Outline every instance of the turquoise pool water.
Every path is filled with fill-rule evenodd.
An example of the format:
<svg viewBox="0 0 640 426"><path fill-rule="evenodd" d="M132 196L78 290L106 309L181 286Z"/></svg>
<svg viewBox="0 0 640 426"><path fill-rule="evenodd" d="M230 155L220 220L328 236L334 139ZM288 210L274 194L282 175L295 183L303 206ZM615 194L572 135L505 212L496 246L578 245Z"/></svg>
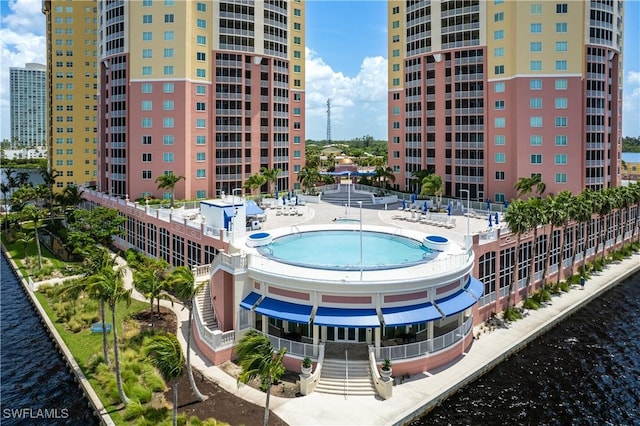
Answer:
<svg viewBox="0 0 640 426"><path fill-rule="evenodd" d="M262 255L287 264L314 268L336 270L360 270L360 230L324 230L322 231L310 231L287 235L273 240L270 244L257 248L258 252ZM392 269L409 266L429 261L435 253L423 246L421 242L406 237L379 232L362 231L362 270Z"/></svg>

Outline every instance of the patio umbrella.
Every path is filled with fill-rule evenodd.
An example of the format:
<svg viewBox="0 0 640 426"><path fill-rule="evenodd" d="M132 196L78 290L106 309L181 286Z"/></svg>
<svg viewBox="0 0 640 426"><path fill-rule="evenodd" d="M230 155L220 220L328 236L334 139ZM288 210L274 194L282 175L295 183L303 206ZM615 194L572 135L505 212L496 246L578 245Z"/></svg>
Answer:
<svg viewBox="0 0 640 426"><path fill-rule="evenodd" d="M426 200L423 204L423 211L426 212L428 208L428 206Z"/></svg>
<svg viewBox="0 0 640 426"><path fill-rule="evenodd" d="M492 227L493 225L492 219L493 217L490 213L488 218L489 220L489 227Z"/></svg>
<svg viewBox="0 0 640 426"><path fill-rule="evenodd" d="M297 207L299 203L299 199L297 195L295 197L295 204Z"/></svg>
<svg viewBox="0 0 640 426"><path fill-rule="evenodd" d="M279 194L277 189L275 192L275 196L276 200L279 199Z"/></svg>
<svg viewBox="0 0 640 426"><path fill-rule="evenodd" d="M498 225L499 223L499 215L497 211L495 214L495 224Z"/></svg>
<svg viewBox="0 0 640 426"><path fill-rule="evenodd" d="M447 207L447 212L448 216L451 216L451 211L452 209L451 204L448 204Z"/></svg>
<svg viewBox="0 0 640 426"><path fill-rule="evenodd" d="M490 210L491 206L491 202L489 198L488 197L486 201L487 205L487 210Z"/></svg>
<svg viewBox="0 0 640 426"><path fill-rule="evenodd" d="M403 210L406 209L406 203L405 199L402 199L402 208Z"/></svg>

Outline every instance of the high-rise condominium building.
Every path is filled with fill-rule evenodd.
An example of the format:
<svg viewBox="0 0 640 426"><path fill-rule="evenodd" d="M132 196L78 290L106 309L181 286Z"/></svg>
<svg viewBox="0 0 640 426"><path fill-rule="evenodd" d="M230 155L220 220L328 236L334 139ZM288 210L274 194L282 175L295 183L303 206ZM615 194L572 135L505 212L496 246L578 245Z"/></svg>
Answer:
<svg viewBox="0 0 640 426"><path fill-rule="evenodd" d="M596 189L619 185L620 181L623 1L617 0L566 1L453 0L449 1L389 1L389 161L396 174L396 184L402 189L415 189L418 182L411 177L419 170L429 170L443 177L446 195L460 196L462 190L468 190L471 199L501 202L516 196L514 184L519 178L540 175L549 194L567 190L577 194L585 188Z"/></svg>
<svg viewBox="0 0 640 426"><path fill-rule="evenodd" d="M39 147L45 145L46 131L46 124L45 117L46 103L45 66L41 64L27 63L24 68L10 67L10 103L11 149L17 149L27 147Z"/></svg>
<svg viewBox="0 0 640 426"><path fill-rule="evenodd" d="M68 185L95 185L97 176L97 0L44 0L42 10L46 17L47 39L47 128L47 143L49 150L49 164L52 173L56 174L56 187L59 192Z"/></svg>
<svg viewBox="0 0 640 426"><path fill-rule="evenodd" d="M165 173L186 177L175 185L175 198L207 198L239 189L250 175L259 173L261 168L281 169L276 188L285 190L297 188L296 172L304 165L304 3L300 1L277 1L145 0L135 1L110 0L99 2L99 118L98 189L134 199L151 195L160 198L169 197L168 189L158 189L157 177Z"/></svg>

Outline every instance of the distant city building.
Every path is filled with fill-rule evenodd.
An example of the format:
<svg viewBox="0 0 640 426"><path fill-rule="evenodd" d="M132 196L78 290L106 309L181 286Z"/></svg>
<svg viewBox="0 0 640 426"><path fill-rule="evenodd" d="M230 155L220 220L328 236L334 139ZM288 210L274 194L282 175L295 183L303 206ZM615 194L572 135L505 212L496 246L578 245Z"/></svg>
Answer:
<svg viewBox="0 0 640 426"><path fill-rule="evenodd" d="M46 69L45 65L34 63L27 63L24 68L10 67L10 102L11 148L16 149L43 145L46 138Z"/></svg>
<svg viewBox="0 0 640 426"><path fill-rule="evenodd" d="M413 173L420 170L429 170L443 177L446 195L460 196L460 190L468 190L472 199L502 202L517 196L513 185L519 178L541 175L547 194L567 190L577 194L585 188L597 189L621 185L622 40L624 2L619 0L585 1L465 1L388 1L389 111L389 163L396 175L395 186L403 190L419 189Z"/></svg>
<svg viewBox="0 0 640 426"><path fill-rule="evenodd" d="M304 166L305 146L305 21L304 2L266 1L262 2L145 0L137 1L114 0L98 3L99 27L98 190L133 199L149 196L168 198L171 192L159 189L155 181L158 176L172 173L186 178L175 186L175 198L209 198L241 188L248 177L260 172L261 168L280 169L276 189L298 189L297 172Z"/></svg>
<svg viewBox="0 0 640 426"><path fill-rule="evenodd" d="M623 152L622 155L622 179L626 181L633 181L637 182L640 181L640 152Z"/></svg>
<svg viewBox="0 0 640 426"><path fill-rule="evenodd" d="M47 159L47 149L45 145L33 147L18 149L0 149L0 158L9 160L20 159Z"/></svg>
<svg viewBox="0 0 640 426"><path fill-rule="evenodd" d="M95 185L97 176L97 2L80 0L67 1L55 0L44 0L42 10L46 17L47 34L48 106L47 115L48 121L47 144L49 148L49 167L57 172L56 185L57 192L70 185Z"/></svg>

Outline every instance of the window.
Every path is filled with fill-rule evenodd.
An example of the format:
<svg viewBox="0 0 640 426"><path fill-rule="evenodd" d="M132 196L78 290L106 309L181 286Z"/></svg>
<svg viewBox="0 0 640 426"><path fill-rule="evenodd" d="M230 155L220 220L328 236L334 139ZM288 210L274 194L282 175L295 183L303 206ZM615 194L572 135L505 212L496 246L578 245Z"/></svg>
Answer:
<svg viewBox="0 0 640 426"><path fill-rule="evenodd" d="M400 27L400 21L397 20L392 22L392 28L396 29Z"/></svg>
<svg viewBox="0 0 640 426"><path fill-rule="evenodd" d="M206 103L204 102L196 102L196 111L206 111Z"/></svg>
<svg viewBox="0 0 640 426"><path fill-rule="evenodd" d="M556 173L555 176L555 183L566 183L567 181L567 174L565 173Z"/></svg>
<svg viewBox="0 0 640 426"><path fill-rule="evenodd" d="M297 50L294 50L294 58L299 58L297 59L301 58L301 51Z"/></svg>
<svg viewBox="0 0 640 426"><path fill-rule="evenodd" d="M533 109L541 109L542 107L542 98L530 98L530 108Z"/></svg>
<svg viewBox="0 0 640 426"><path fill-rule="evenodd" d="M196 145L206 145L206 136L204 135L197 135L196 138Z"/></svg>
<svg viewBox="0 0 640 426"><path fill-rule="evenodd" d="M174 83L164 83L163 86L163 92L166 93L174 93Z"/></svg>
<svg viewBox="0 0 640 426"><path fill-rule="evenodd" d="M299 45L301 44L301 38L297 36L294 36L293 40L294 44Z"/></svg>
<svg viewBox="0 0 640 426"><path fill-rule="evenodd" d="M566 146L567 144L567 136L565 135L556 135L555 138L555 145L558 146Z"/></svg>
<svg viewBox="0 0 640 426"><path fill-rule="evenodd" d="M392 52L392 56L395 57L399 57L400 55L400 50L398 49L394 49Z"/></svg>
<svg viewBox="0 0 640 426"><path fill-rule="evenodd" d="M206 59L206 53L202 52L197 52L196 55L196 59L199 61L205 61Z"/></svg>
<svg viewBox="0 0 640 426"><path fill-rule="evenodd" d="M173 58L174 56L174 49L172 48L165 48L163 53L165 54L163 56L166 58Z"/></svg>
<svg viewBox="0 0 640 426"><path fill-rule="evenodd" d="M555 164L558 165L566 165L567 163L567 155L565 154L556 154L555 157Z"/></svg>
<svg viewBox="0 0 640 426"><path fill-rule="evenodd" d="M565 60L561 60L559 61L555 61L555 67L556 71L563 71L567 70L567 61Z"/></svg>
<svg viewBox="0 0 640 426"><path fill-rule="evenodd" d="M541 52L542 50L542 42L530 42L530 52Z"/></svg>
<svg viewBox="0 0 640 426"><path fill-rule="evenodd" d="M542 4L532 4L531 7L531 14L536 15L538 15L542 13Z"/></svg>
<svg viewBox="0 0 640 426"><path fill-rule="evenodd" d="M152 171L150 170L143 170L142 173L142 179L144 180L148 180L152 179Z"/></svg>
<svg viewBox="0 0 640 426"><path fill-rule="evenodd" d="M530 81L530 89L533 90L542 90L542 80L538 79L533 79L531 80Z"/></svg>
<svg viewBox="0 0 640 426"><path fill-rule="evenodd" d="M207 44L206 43L206 36L200 35L196 35L196 44L203 45Z"/></svg>
<svg viewBox="0 0 640 426"><path fill-rule="evenodd" d="M494 145L505 145L505 136L503 135L495 135L494 138Z"/></svg>
<svg viewBox="0 0 640 426"><path fill-rule="evenodd" d="M398 78L394 78L392 81L392 85L395 86L399 86L400 84L400 79Z"/></svg>
<svg viewBox="0 0 640 426"><path fill-rule="evenodd" d="M555 117L555 127L567 127L567 117Z"/></svg>
<svg viewBox="0 0 640 426"><path fill-rule="evenodd" d="M506 125L506 121L504 117L499 117L494 119L494 127L497 128L504 128Z"/></svg>
<svg viewBox="0 0 640 426"><path fill-rule="evenodd" d="M196 10L202 12L206 12L206 4L204 3L198 2L196 5Z"/></svg>
<svg viewBox="0 0 640 426"><path fill-rule="evenodd" d="M393 151L393 158L400 158L400 151Z"/></svg>
<svg viewBox="0 0 640 426"><path fill-rule="evenodd" d="M196 119L196 128L205 128L206 126L206 119Z"/></svg>
<svg viewBox="0 0 640 426"><path fill-rule="evenodd" d="M301 23L297 22L294 22L294 30L299 31L301 30Z"/></svg>
<svg viewBox="0 0 640 426"><path fill-rule="evenodd" d="M163 162L166 163L172 163L174 160L174 153L172 152L168 152L170 153L163 153Z"/></svg>
<svg viewBox="0 0 640 426"><path fill-rule="evenodd" d="M206 95L206 86L204 85L197 85L196 88L196 94L201 95Z"/></svg>
<svg viewBox="0 0 640 426"><path fill-rule="evenodd" d="M174 67L172 66L167 65L163 67L163 71L164 75L173 75L174 73Z"/></svg>
<svg viewBox="0 0 640 426"><path fill-rule="evenodd" d="M559 52L564 52L568 50L568 45L566 41L559 41L555 43L555 50Z"/></svg>
<svg viewBox="0 0 640 426"><path fill-rule="evenodd" d="M294 65L294 72L296 73L300 73L301 71L301 66L299 65Z"/></svg>
<svg viewBox="0 0 640 426"><path fill-rule="evenodd" d="M566 90L567 88L567 80L565 79L556 79L555 82L555 89L558 90Z"/></svg>
<svg viewBox="0 0 640 426"><path fill-rule="evenodd" d="M173 23L174 21L174 15L172 14L165 14L164 17L164 22L167 23Z"/></svg>
<svg viewBox="0 0 640 426"><path fill-rule="evenodd" d="M495 111L496 110L504 110L505 106L504 100L496 100L494 104Z"/></svg>
<svg viewBox="0 0 640 426"><path fill-rule="evenodd" d="M530 24L530 32L533 33L541 33L542 31L542 24L540 23L534 23Z"/></svg>
<svg viewBox="0 0 640 426"><path fill-rule="evenodd" d="M142 153L142 162L151 162L152 160L152 154L150 153Z"/></svg>
<svg viewBox="0 0 640 426"><path fill-rule="evenodd" d="M198 69L200 68L196 69L196 76L200 78L205 78L206 76L206 70L204 69Z"/></svg>
<svg viewBox="0 0 640 426"><path fill-rule="evenodd" d="M142 144L145 145L151 145L152 143L152 137L147 135L143 136L142 137Z"/></svg>
<svg viewBox="0 0 640 426"><path fill-rule="evenodd" d="M568 13L568 7L567 3L558 3L560 4L556 4L556 13L559 14L564 14Z"/></svg>
<svg viewBox="0 0 640 426"><path fill-rule="evenodd" d="M206 156L205 152L197 152L196 155L196 161L197 161L201 162L206 160Z"/></svg>
<svg viewBox="0 0 640 426"><path fill-rule="evenodd" d="M197 199L201 199L206 198L206 190L197 190L196 193L196 197Z"/></svg>
<svg viewBox="0 0 640 426"><path fill-rule="evenodd" d="M173 145L174 143L174 135L163 135L163 145Z"/></svg>
<svg viewBox="0 0 640 426"><path fill-rule="evenodd" d="M504 55L504 48L502 47L498 48L494 48L494 57L503 57Z"/></svg>
<svg viewBox="0 0 640 426"><path fill-rule="evenodd" d="M294 136L294 144L300 144L301 142L301 137L299 136Z"/></svg>
<svg viewBox="0 0 640 426"><path fill-rule="evenodd" d="M494 67L494 73L497 74L504 74L504 65L498 65Z"/></svg>
<svg viewBox="0 0 640 426"><path fill-rule="evenodd" d="M163 119L163 128L173 128L174 126L174 118L170 117L166 117L164 118Z"/></svg>
<svg viewBox="0 0 640 426"><path fill-rule="evenodd" d="M175 0L164 0L164 6L174 6L175 4Z"/></svg>
<svg viewBox="0 0 640 426"><path fill-rule="evenodd" d="M143 49L142 52L142 57L145 58L152 58L152 49Z"/></svg>
<svg viewBox="0 0 640 426"><path fill-rule="evenodd" d="M197 19L196 23L198 28L202 28L202 29L206 28L206 20L202 19Z"/></svg>
<svg viewBox="0 0 640 426"><path fill-rule="evenodd" d="M394 121L392 125L393 129L400 129L400 122L396 121Z"/></svg>
<svg viewBox="0 0 640 426"><path fill-rule="evenodd" d="M173 41L175 37L175 35L174 31L165 31L163 37L165 41Z"/></svg>
<svg viewBox="0 0 640 426"><path fill-rule="evenodd" d="M152 41L153 37L152 36L152 32L144 32L142 33L143 39L143 41Z"/></svg>
<svg viewBox="0 0 640 426"><path fill-rule="evenodd" d="M393 136L392 143L395 144L399 144L400 142L400 137L398 136Z"/></svg>
<svg viewBox="0 0 640 426"><path fill-rule="evenodd" d="M299 150L294 150L294 158L298 159L301 158L301 151Z"/></svg>
<svg viewBox="0 0 640 426"><path fill-rule="evenodd" d="M143 15L143 24L151 24L152 22L152 15Z"/></svg>
<svg viewBox="0 0 640 426"><path fill-rule="evenodd" d="M495 163L505 163L505 154L503 153L495 153L494 155L494 159Z"/></svg>
<svg viewBox="0 0 640 426"><path fill-rule="evenodd" d="M297 8L294 8L294 16L301 16L301 10Z"/></svg>
<svg viewBox="0 0 640 426"><path fill-rule="evenodd" d="M146 76L151 75L152 73L152 67L150 66L143 66L142 69L142 74Z"/></svg>
<svg viewBox="0 0 640 426"><path fill-rule="evenodd" d="M542 61L530 61L530 70L533 71L541 71L542 69Z"/></svg>
<svg viewBox="0 0 640 426"><path fill-rule="evenodd" d="M567 98L556 98L555 101L555 108L558 109L566 109L568 104L568 102Z"/></svg>
<svg viewBox="0 0 640 426"><path fill-rule="evenodd" d="M494 14L494 22L499 22L504 21L504 12L499 12Z"/></svg>
<svg viewBox="0 0 640 426"><path fill-rule="evenodd" d="M301 115L301 108L297 107L295 108L293 108L293 110L294 116L298 116Z"/></svg>
<svg viewBox="0 0 640 426"><path fill-rule="evenodd" d="M197 169L196 172L196 178L205 178L206 176L206 169Z"/></svg>
<svg viewBox="0 0 640 426"><path fill-rule="evenodd" d="M494 40L499 40L504 39L504 30L498 30L494 31Z"/></svg>
<svg viewBox="0 0 640 426"><path fill-rule="evenodd" d="M530 163L533 164L542 164L542 154L531 154L530 159Z"/></svg>
<svg viewBox="0 0 640 426"><path fill-rule="evenodd" d="M496 171L495 174L495 180L504 181L505 179L505 172L503 171Z"/></svg>
<svg viewBox="0 0 640 426"><path fill-rule="evenodd" d="M148 100L145 100L141 102L141 110L144 111L148 111L152 110L152 101Z"/></svg>
<svg viewBox="0 0 640 426"><path fill-rule="evenodd" d="M567 33L567 29L568 25L566 22L561 22L563 23L556 23L556 32L559 33Z"/></svg>
<svg viewBox="0 0 640 426"><path fill-rule="evenodd" d="M163 100L163 110L169 111L174 110L174 100Z"/></svg>
<svg viewBox="0 0 640 426"><path fill-rule="evenodd" d="M503 93L505 90L505 83L503 82L497 82L499 83L494 83L494 93Z"/></svg>
<svg viewBox="0 0 640 426"><path fill-rule="evenodd" d="M542 127L542 117L536 116L532 116L534 117L530 117L530 127L532 127L537 128Z"/></svg>
<svg viewBox="0 0 640 426"><path fill-rule="evenodd" d="M152 126L152 118L142 118L141 123L142 128L151 128Z"/></svg>
<svg viewBox="0 0 640 426"><path fill-rule="evenodd" d="M530 138L530 145L533 146L541 146L542 144L542 136L540 135L531 135Z"/></svg>

